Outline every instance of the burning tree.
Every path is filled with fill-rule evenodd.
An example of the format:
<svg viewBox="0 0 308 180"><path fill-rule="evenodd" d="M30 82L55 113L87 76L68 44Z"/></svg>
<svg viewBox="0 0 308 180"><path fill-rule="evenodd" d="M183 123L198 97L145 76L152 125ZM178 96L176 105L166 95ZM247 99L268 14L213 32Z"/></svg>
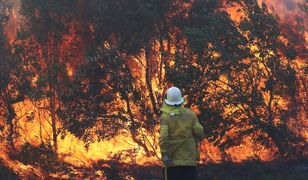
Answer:
<svg viewBox="0 0 308 180"><path fill-rule="evenodd" d="M73 39L67 38L70 36L72 24L72 19L76 9L72 8L77 4L72 1L48 1L44 2L38 1L33 1L21 0L21 13L25 21L19 34L19 41L17 45L20 49L19 54L29 69L33 72L33 76L36 78L30 96L33 100L38 100L46 98L49 102L48 106L51 118L52 136L54 151L57 152L57 141L59 130L57 111L61 104L59 97L63 91L62 86L68 79L68 73L66 72L67 62L73 57L77 61L77 55L71 57L70 55L74 50L78 43L78 39L74 39L74 34L72 34ZM67 49L65 45L71 46Z"/></svg>
<svg viewBox="0 0 308 180"><path fill-rule="evenodd" d="M229 22L234 30L229 33L230 37L219 39L219 35L211 36L219 31L220 27L226 36L229 28L221 25L227 25L226 21L213 19L214 15L204 15L203 19L210 18L206 22L214 22L216 25L203 26L196 28L191 28L187 29L188 37L188 43L200 53L209 52L212 50L212 57L208 57L209 61L217 63L217 60L221 60L223 66L217 66L218 72L216 76L213 72L208 72L207 81L202 81L206 86L200 87L200 83L197 84L204 92L193 101L198 103L199 110L201 119L208 119L205 123L205 127L209 132L208 137L223 149L242 144L243 137L252 136L254 142L259 142L267 147L273 146L268 142L273 142L282 156L287 155L297 155L302 156L293 148L301 144L305 144L301 136L296 136L292 130L288 126L292 110L288 108L288 104L293 103L289 100L294 96L296 86L295 81L296 72L290 63L293 55L285 57L281 54L280 44L282 43L279 39L281 36L277 20L274 14L269 13L265 5L260 8L256 1L241 1L242 10L245 15L238 27L233 26L233 22ZM226 44L230 50L219 47L219 43L228 43L232 44ZM187 62L184 66L187 71L192 71ZM208 71L214 71L216 66L208 68ZM189 84L187 82L177 81L178 83ZM192 78L186 78L188 81L193 82ZM203 92L198 89L194 94ZM180 69L174 73L179 74L179 71L184 71ZM173 73L169 77L176 77ZM197 25L203 24L198 21ZM174 78L173 80L185 78ZM210 63L203 63L209 66ZM194 13L198 18L198 13ZM177 69L177 65L172 69ZM196 99L201 99L199 103ZM196 8L200 7L197 3ZM202 8L203 14L206 14ZM198 78L201 76L192 76ZM214 78L210 76L214 74Z"/></svg>
<svg viewBox="0 0 308 180"><path fill-rule="evenodd" d="M258 5L256 1L246 1L243 8L247 18L244 19L240 25L242 31L248 39L247 47L250 47L250 51L252 55L249 60L242 63L241 69L237 69L228 75L226 81L222 81L229 88L222 90L223 94L231 94L231 105L236 107L231 113L241 114L238 121L231 126L242 128L244 124L251 127L235 133L223 145L231 143L239 144L241 137L252 133L255 137L254 141L259 142L267 147L270 145L268 139L271 139L282 156L289 155L300 155L292 148L298 145L298 142L303 141L300 137L296 137L295 135L287 125L289 119L290 111L287 106L290 97L292 97L296 86L295 81L295 71L290 64L288 57L283 57L279 52L279 46L281 42L278 38L281 36L277 21L274 15L269 13L265 5L261 9Z"/></svg>
<svg viewBox="0 0 308 180"><path fill-rule="evenodd" d="M93 140L93 135L89 137L89 133L82 133L95 125L95 132L98 136L98 139L111 138L121 129L129 133L135 142L143 148L148 156L154 155L156 143L152 144L155 139L155 127L159 113L158 108L158 98L153 86L154 74L154 63L158 63L152 57L152 53L156 53L153 48L155 41L155 35L168 7L168 1L153 2L135 1L137 2L116 1L92 1L89 2L92 13L89 20L91 25L94 30L95 39L97 44L93 48L97 49L96 54L85 62L76 73L75 78L78 81L73 82L74 95L82 95L82 102L76 104L76 99L74 96L63 103L69 107L74 103L76 108L73 113L70 109L64 108L60 112L65 125L75 134L82 137L86 140L88 139ZM127 27L126 29L120 28L123 26Z"/></svg>
<svg viewBox="0 0 308 180"><path fill-rule="evenodd" d="M1 111L0 116L2 116L6 122L8 126L8 134L7 139L9 146L13 151L15 149L14 142L15 130L15 126L19 119L16 114L14 107L14 104L23 101L28 91L30 86L30 82L27 77L27 73L26 69L22 65L22 61L18 56L14 55L12 50L3 33L3 28L8 20L11 4L6 2L1 2L0 13L0 55L1 59L0 68L0 109Z"/></svg>

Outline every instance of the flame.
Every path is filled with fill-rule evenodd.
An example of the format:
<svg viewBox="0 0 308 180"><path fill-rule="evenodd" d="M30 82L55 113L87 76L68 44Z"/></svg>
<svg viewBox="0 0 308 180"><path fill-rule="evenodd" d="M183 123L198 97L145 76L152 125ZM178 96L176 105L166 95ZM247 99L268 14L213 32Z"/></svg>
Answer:
<svg viewBox="0 0 308 180"><path fill-rule="evenodd" d="M115 155L121 152L135 149L138 150L137 154L134 160L138 164L159 164L157 157L146 157L144 150L138 146L138 144L134 142L130 135L124 132L110 140L103 140L105 141L91 143L89 147L85 148L86 143L77 138L73 135L69 133L63 138L58 137L58 154L66 162L82 167L82 166L91 167L92 164L100 160L107 160L111 158ZM18 130L21 136L17 139L14 140L17 147L21 147L24 143L29 142L35 146L39 146L43 142L51 142L52 136L51 121L50 116L46 110L42 110L48 103L47 99L37 102L33 102L28 99L23 102L15 104L15 110L19 118L18 125ZM127 163L133 163L129 156L121 160Z"/></svg>
<svg viewBox="0 0 308 180"><path fill-rule="evenodd" d="M246 160L250 158L255 158L257 157L264 161L271 161L275 159L275 154L277 150L269 149L262 146L257 143L256 144L252 138L253 137L246 137L240 145L233 147L229 148L226 152L230 155L231 160L234 162L241 162Z"/></svg>
<svg viewBox="0 0 308 180"><path fill-rule="evenodd" d="M74 70L70 65L69 63L67 66L67 74L70 78L71 77L74 75Z"/></svg>
<svg viewBox="0 0 308 180"><path fill-rule="evenodd" d="M63 156L65 156L64 161L81 167L85 166L88 167L92 167L92 164L100 160L110 160L111 157L124 151L127 151L135 149L138 150L137 156L132 159L129 157L122 159L122 162L129 163L134 163L134 161L141 165L148 164L157 164L159 163L155 157L147 158L144 151L135 143L130 136L124 133L115 137L111 140L106 140L104 141L91 143L88 149L85 148L85 143L81 140L77 139L74 135L69 134L63 139L59 139L59 146L58 153Z"/></svg>
<svg viewBox="0 0 308 180"><path fill-rule="evenodd" d="M232 20L237 24L238 24L243 20L241 19L245 16L244 15L241 5L237 3L232 3L234 4L230 5L225 4L223 9L222 7L220 10L223 11L227 12L230 16L231 20ZM225 3L227 3L226 1Z"/></svg>

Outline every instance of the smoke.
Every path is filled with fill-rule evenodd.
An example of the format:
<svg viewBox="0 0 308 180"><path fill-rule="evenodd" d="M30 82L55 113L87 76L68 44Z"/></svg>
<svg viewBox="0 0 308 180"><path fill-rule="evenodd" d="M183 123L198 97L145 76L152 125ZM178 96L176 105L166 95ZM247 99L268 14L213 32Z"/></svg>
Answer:
<svg viewBox="0 0 308 180"><path fill-rule="evenodd" d="M9 0L9 4L10 2L12 6L12 9L10 9L8 22L4 25L4 33L7 39L7 42L10 44L12 44L16 38L17 34L18 26L19 22L19 7L20 1L18 0Z"/></svg>
<svg viewBox="0 0 308 180"><path fill-rule="evenodd" d="M9 21L5 24L4 29L4 33L6 37L9 44L13 43L13 42L15 39L17 35L17 18L16 11L13 9L10 13L9 17Z"/></svg>
<svg viewBox="0 0 308 180"><path fill-rule="evenodd" d="M259 0L259 4L260 3L264 2L269 8L274 10L274 12L278 14L280 18L284 18L283 19L287 18L291 15L292 16L294 16L299 13L299 9L300 11L298 4L303 2L305 0Z"/></svg>
<svg viewBox="0 0 308 180"><path fill-rule="evenodd" d="M288 10L292 10L296 9L297 6L296 5L294 1L287 0L283 0L283 1L285 4Z"/></svg>
<svg viewBox="0 0 308 180"><path fill-rule="evenodd" d="M278 15L278 16L280 20L280 25L281 31L285 34L290 38L293 39L293 43L297 50L299 56L303 58L306 58L307 54L308 43L307 42L308 37L307 32L308 28L307 13L303 12L300 8L300 4L307 3L307 1L305 0L259 0L257 1L261 4L263 1L271 11Z"/></svg>

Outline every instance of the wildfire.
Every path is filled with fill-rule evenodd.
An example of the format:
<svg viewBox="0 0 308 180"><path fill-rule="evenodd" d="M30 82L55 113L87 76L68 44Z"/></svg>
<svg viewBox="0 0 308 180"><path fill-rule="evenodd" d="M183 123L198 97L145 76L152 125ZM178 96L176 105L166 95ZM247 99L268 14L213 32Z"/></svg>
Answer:
<svg viewBox="0 0 308 180"><path fill-rule="evenodd" d="M139 138L144 139L146 146L152 147L156 154L149 157L143 148L134 141L132 134L124 130L111 139L100 141L94 141L89 144L70 133L66 133L59 132L57 139L58 145L57 153L59 159L76 167L86 167L90 168L99 162L103 160L104 162L115 158L120 162L131 164L148 165L160 165L159 150L157 143L159 126L155 126L155 138L147 140L145 130L143 126L138 130ZM49 109L47 107L51 104L47 98L42 100L32 101L28 99L14 105L14 109L16 112L16 129L18 136L14 137L14 143L18 151L27 143L37 147L43 144L49 144L53 145L53 138L52 121ZM257 157L265 161L274 160L277 149L273 148L266 148L254 142L253 137L247 136L240 145L230 148L223 153L214 143L205 140L200 143L199 148L201 152L201 162L205 163L209 161L215 162L219 162L225 158L235 162L240 162L248 159ZM133 77L136 81L135 85L142 89L147 83L151 83L151 90L154 94L154 101L159 101L164 91L161 79L153 75L161 71L162 80L165 75L165 69L158 70L159 65L152 62L147 62L145 51L141 50L140 54L133 56L125 56ZM70 25L68 34L63 36L63 41L60 47L60 63L64 64L68 78L73 78L77 67L80 65L85 57L85 43L81 37L77 33L80 22L75 22ZM265 2L268 6L273 7L271 11L278 13L279 17L285 22L295 19L296 14L300 13L296 5L301 1L299 0L285 1L273 0L259 0L259 3ZM11 169L15 172L23 177L27 177L30 172L39 177L45 177L41 169L26 165L16 160L11 160L8 156L9 153L3 144L0 144L1 148L0 153L0 162ZM4 31L10 45L16 40L19 17L16 6L10 14L10 19L5 26ZM238 25L244 17L240 4L220 9L229 13L232 20ZM307 65L307 60L304 55L292 62L297 72L303 72ZM131 104L130 107L140 121L146 118L141 112L139 104ZM222 90L228 90L228 78L222 74L218 79L222 82L219 85ZM121 101L119 93L114 103L116 108L123 108L124 111L128 111L128 107ZM176 47L171 44L170 53L172 54L165 63L174 66L176 62L172 56L176 51ZM287 110L289 103L277 95L273 98L278 99L277 104ZM302 108L300 115L302 120L308 125L307 112ZM223 115L227 115L237 110L237 109L229 107L225 107ZM308 32L300 33L304 38L305 44L305 48L308 48ZM307 98L306 86L302 85L299 93ZM163 59L163 53L161 51L149 59ZM31 86L35 87L39 78L37 74L31 81ZM262 95L266 103L271 99L270 94L267 92ZM308 132L304 129L300 133L308 140ZM154 68L148 72L146 68L146 63L151 64ZM159 51L160 47L157 39L154 50ZM261 79L260 88L265 88L265 81ZM185 3L183 8L188 9L192 6L189 3ZM227 136L230 137L237 132L232 129ZM248 47L252 51L259 51L256 46ZM209 87L208 92L218 91L214 87ZM280 37L283 43L288 44L288 39ZM166 42L162 42L164 52L167 48ZM63 125L57 121L57 128L61 129ZM107 41L104 44L105 48L111 48ZM151 75L149 82L147 82L146 73ZM258 68L265 69L264 65L260 63ZM51 174L52 177L62 177L58 174ZM104 177L103 172L97 172L100 177ZM198 114L198 107L191 108ZM254 56L260 59L260 54L255 53ZM144 95L148 97L150 93L146 91ZM258 136L260 132L256 132L253 136ZM301 81L303 82L308 79L304 77ZM215 57L219 58L219 54L214 54ZM92 139L98 139L94 134ZM100 166L110 166L105 163ZM273 51L268 54L273 56ZM188 13L183 16L187 17ZM294 26L295 22L291 22ZM171 16L176 15L171 13ZM75 49L71 48L74 45Z"/></svg>
<svg viewBox="0 0 308 180"><path fill-rule="evenodd" d="M99 160L107 160L111 158L115 155L125 151L138 150L134 159L130 159L130 157L126 157L122 159L123 162L130 163L136 162L139 164L158 163L158 159L156 157L146 158L145 153L132 139L125 131L123 133L110 140L106 140L104 141L91 143L87 149L85 143L69 133L63 138L58 137L58 152L60 157L62 156L64 161L79 166L85 166L90 167L95 162ZM15 107L17 114L19 118L18 123L19 134L22 136L15 140L15 142L17 147L21 147L24 143L29 142L33 145L38 146L43 142L47 143L51 141L52 130L50 124L51 124L49 115L44 108L48 101L32 102L27 100L23 102L16 104Z"/></svg>

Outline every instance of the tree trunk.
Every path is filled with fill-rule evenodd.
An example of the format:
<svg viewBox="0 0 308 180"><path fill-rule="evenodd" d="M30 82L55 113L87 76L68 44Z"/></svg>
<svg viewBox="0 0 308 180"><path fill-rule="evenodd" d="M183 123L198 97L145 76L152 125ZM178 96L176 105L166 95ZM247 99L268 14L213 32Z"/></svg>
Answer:
<svg viewBox="0 0 308 180"><path fill-rule="evenodd" d="M273 122L266 123L261 121L259 117L255 107L252 105L250 105L255 118L255 122L262 130L264 132L267 134L276 146L278 150L280 155L284 157L287 153L286 147L288 144L287 140L289 140L283 135L284 134L279 132L279 129L270 123L272 123Z"/></svg>
<svg viewBox="0 0 308 180"><path fill-rule="evenodd" d="M151 155L150 151L144 142L143 142L139 139L137 137L138 127L136 127L136 123L134 119L133 114L130 107L130 101L128 97L128 96L123 97L125 98L126 103L127 107L127 111L129 115L131 122L130 132L133 140L135 142L139 145L144 149L147 156L150 157Z"/></svg>
<svg viewBox="0 0 308 180"><path fill-rule="evenodd" d="M15 150L13 135L14 135L14 130L13 119L10 119L8 120L9 124L8 122L9 126L9 130L8 141L9 147L13 150Z"/></svg>
<svg viewBox="0 0 308 180"><path fill-rule="evenodd" d="M159 64L159 73L158 71L159 75L158 79L159 81L159 85L162 86L164 81L163 80L163 67L165 56L164 47L163 40L163 36L161 32L160 37L160 49L161 57L160 61L161 61Z"/></svg>
<svg viewBox="0 0 308 180"><path fill-rule="evenodd" d="M275 144L278 150L279 154L283 157L287 156L287 152L286 145L289 144L283 141L287 141L287 139L283 137L282 136L275 127L272 127L268 126L267 129L266 133L267 133Z"/></svg>
<svg viewBox="0 0 308 180"><path fill-rule="evenodd" d="M42 124L40 112L40 109L38 109L38 113L39 123L40 125L39 132L41 143L42 144L44 144L42 132Z"/></svg>
<svg viewBox="0 0 308 180"><path fill-rule="evenodd" d="M146 82L147 88L149 92L150 99L153 107L154 114L158 117L159 113L158 108L157 110L156 102L153 92L152 84L151 79L152 79L150 63L150 47L146 47L145 50L146 66Z"/></svg>
<svg viewBox="0 0 308 180"><path fill-rule="evenodd" d="M16 115L12 106L11 105L7 105L9 106L8 109L8 114L7 118L8 118L7 120L9 127L8 141L9 147L13 150L15 150L14 139L14 126L13 121Z"/></svg>
<svg viewBox="0 0 308 180"><path fill-rule="evenodd" d="M56 116L56 87L57 73L55 67L58 64L55 62L58 62L57 49L57 39L55 34L52 34L54 41L49 43L52 44L47 48L49 48L50 54L48 54L49 64L48 63L49 69L48 70L49 80L50 104L51 121L52 131L52 137L54 149L54 153L57 154L58 145L57 140L57 135Z"/></svg>
<svg viewBox="0 0 308 180"><path fill-rule="evenodd" d="M50 87L50 109L52 125L53 140L54 146L54 153L57 154L58 145L57 136L58 136L57 129L57 118L56 114L57 98L57 94L56 92L57 88L57 84L59 80L59 76L58 67L54 69L55 66L59 66L60 60L60 51L61 37L62 39L61 33L54 33L53 35L52 33L53 39L52 46L50 47L52 52L50 55L51 64L50 62L51 68L49 73L50 77L49 85Z"/></svg>
<svg viewBox="0 0 308 180"><path fill-rule="evenodd" d="M55 94L55 90L53 85L51 85L51 89L50 104L50 109L52 125L53 140L54 146L54 152L57 153L57 147L58 149L57 144L58 146L57 141L57 136L56 119L56 106L55 97L56 99Z"/></svg>

